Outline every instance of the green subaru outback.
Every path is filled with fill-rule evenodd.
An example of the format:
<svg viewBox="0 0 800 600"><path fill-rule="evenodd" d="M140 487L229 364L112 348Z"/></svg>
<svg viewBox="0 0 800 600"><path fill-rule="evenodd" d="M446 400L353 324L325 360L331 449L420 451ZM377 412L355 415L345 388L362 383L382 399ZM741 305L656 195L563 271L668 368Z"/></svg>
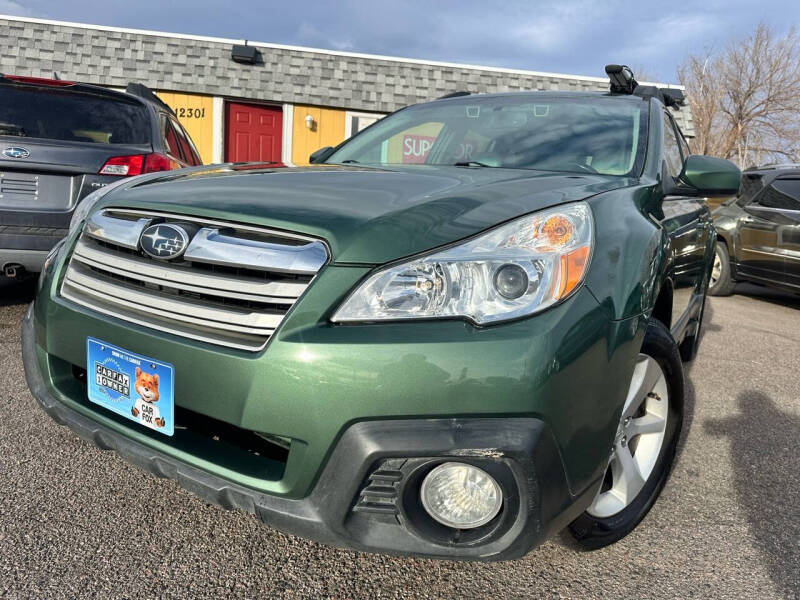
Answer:
<svg viewBox="0 0 800 600"><path fill-rule="evenodd" d="M370 551L463 559L517 558L565 527L586 547L600 547L622 538L640 522L662 490L674 459L683 416L683 361L696 352L716 236L702 196L737 192L740 172L727 161L690 155L668 107L682 101L675 91L638 86L627 69L611 68L612 92L461 95L409 107L386 117L336 148L321 149L307 169L235 163L125 179L96 192L77 210L68 238L48 256L34 303L23 322L23 352L28 384L43 410L77 434L221 506L247 510L278 529L327 543Z"/></svg>

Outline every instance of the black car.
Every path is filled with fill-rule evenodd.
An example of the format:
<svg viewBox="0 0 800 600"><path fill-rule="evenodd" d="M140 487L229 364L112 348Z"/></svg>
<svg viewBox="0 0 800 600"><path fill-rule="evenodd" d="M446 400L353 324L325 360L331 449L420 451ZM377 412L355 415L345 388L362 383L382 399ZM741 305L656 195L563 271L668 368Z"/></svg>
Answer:
<svg viewBox="0 0 800 600"><path fill-rule="evenodd" d="M800 164L754 168L743 172L740 193L717 209L713 215L718 237L709 291L713 295L731 295L737 281L748 281L777 287L800 294Z"/></svg>
<svg viewBox="0 0 800 600"><path fill-rule="evenodd" d="M73 212L80 201L91 192L123 177L202 164L193 142L178 122L172 110L142 84L130 84L125 92L75 82L0 74L0 273L11 276L40 271L47 254L66 234Z"/></svg>

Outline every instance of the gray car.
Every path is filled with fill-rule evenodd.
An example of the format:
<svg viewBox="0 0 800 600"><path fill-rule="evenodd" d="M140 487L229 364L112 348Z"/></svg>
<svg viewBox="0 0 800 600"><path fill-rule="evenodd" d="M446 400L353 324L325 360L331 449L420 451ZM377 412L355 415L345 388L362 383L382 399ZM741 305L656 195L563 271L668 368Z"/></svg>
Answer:
<svg viewBox="0 0 800 600"><path fill-rule="evenodd" d="M0 273L14 277L26 272L39 272L49 251L66 235L72 214L80 201L92 191L128 176L202 164L194 144L178 122L172 110L142 84L130 84L126 92L115 91L92 85L53 79L0 75Z"/></svg>
<svg viewBox="0 0 800 600"><path fill-rule="evenodd" d="M737 281L749 281L776 287L800 294L800 165L780 165L750 169L743 172L740 194L720 206L713 214L718 237L709 293L713 295L731 295Z"/></svg>

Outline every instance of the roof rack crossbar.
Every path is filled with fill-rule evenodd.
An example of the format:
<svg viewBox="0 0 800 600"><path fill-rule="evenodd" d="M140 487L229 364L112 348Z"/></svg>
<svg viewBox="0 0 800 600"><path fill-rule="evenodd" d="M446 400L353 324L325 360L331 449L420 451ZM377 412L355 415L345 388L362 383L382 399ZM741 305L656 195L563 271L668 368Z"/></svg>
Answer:
<svg viewBox="0 0 800 600"><path fill-rule="evenodd" d="M631 69L626 65L619 65L611 64L605 66L605 70L610 80L610 91L614 94L634 95L644 98L657 98L666 106L678 109L686 104L686 99L683 91L675 88L662 88L642 85L637 82Z"/></svg>
<svg viewBox="0 0 800 600"><path fill-rule="evenodd" d="M605 66L605 71L610 80L610 90L612 93L625 94L633 94L635 89L640 85L635 79L632 70L626 65L609 64Z"/></svg>

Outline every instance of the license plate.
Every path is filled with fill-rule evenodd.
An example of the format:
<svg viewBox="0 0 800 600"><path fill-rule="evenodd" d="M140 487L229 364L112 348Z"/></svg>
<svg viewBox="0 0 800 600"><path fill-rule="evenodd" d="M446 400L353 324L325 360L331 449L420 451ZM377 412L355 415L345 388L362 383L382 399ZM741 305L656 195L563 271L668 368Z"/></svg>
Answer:
<svg viewBox="0 0 800 600"><path fill-rule="evenodd" d="M169 436L174 434L174 369L172 365L152 358L133 353L99 340L87 337L87 375L89 400L144 426Z"/></svg>

